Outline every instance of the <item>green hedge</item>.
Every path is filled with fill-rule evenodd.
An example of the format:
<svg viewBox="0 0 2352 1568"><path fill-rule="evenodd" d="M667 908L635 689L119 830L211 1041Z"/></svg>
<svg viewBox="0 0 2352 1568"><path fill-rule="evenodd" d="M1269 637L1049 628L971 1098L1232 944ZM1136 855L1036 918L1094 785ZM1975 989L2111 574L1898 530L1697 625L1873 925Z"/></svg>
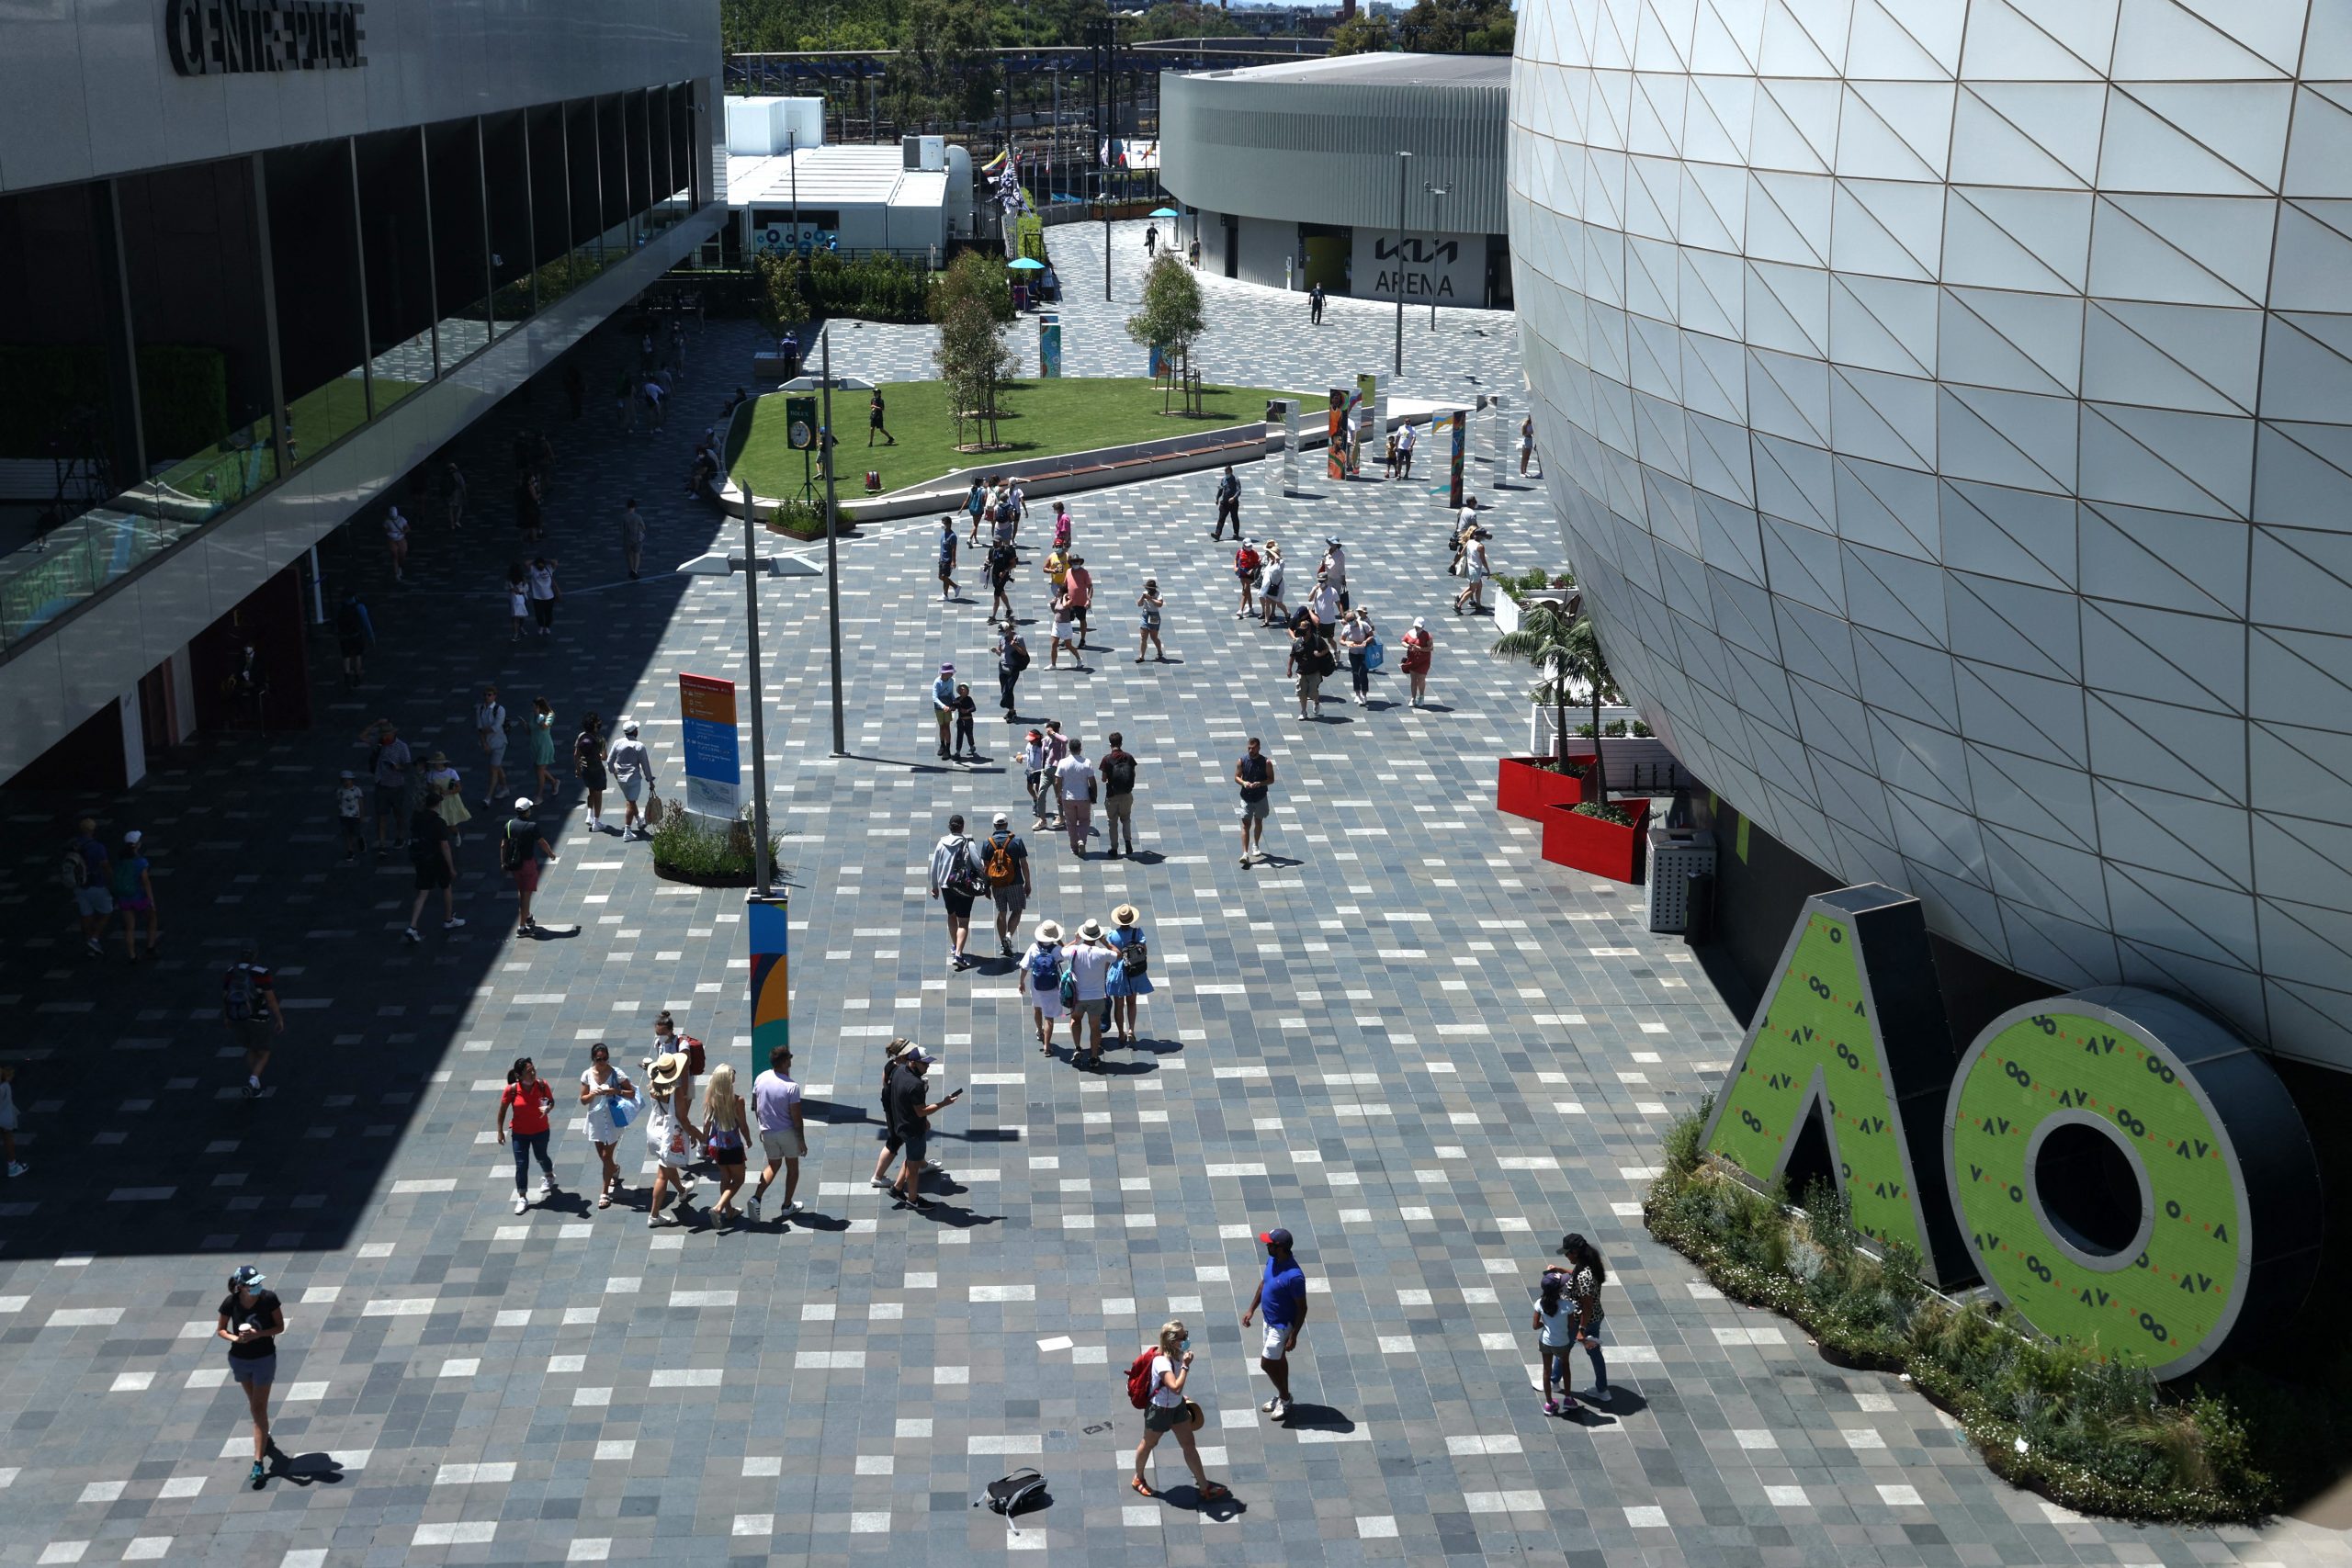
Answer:
<svg viewBox="0 0 2352 1568"><path fill-rule="evenodd" d="M1898 1246L1881 1259L1861 1251L1842 1197L1827 1183L1809 1190L1799 1212L1701 1160L1704 1108L1668 1133L1663 1166L1644 1201L1651 1234L1690 1258L1728 1298L1776 1311L1805 1326L1830 1359L1899 1373L1954 1417L1990 1467L2007 1479L2075 1510L2139 1520L2211 1522L2256 1520L2274 1509L2280 1496L2273 1475L2257 1462L2246 1427L2229 1400L2210 1393L2173 1393L2144 1371L2011 1330L1984 1305L1959 1305L1932 1294L1921 1280L1917 1257Z"/></svg>
<svg viewBox="0 0 2352 1568"><path fill-rule="evenodd" d="M104 351L96 346L0 344L0 457L30 458L49 456L47 443L69 410L94 408L103 423L109 403ZM138 349L141 414L148 453L158 462L183 457L221 441L230 429L226 356L220 349L202 345L146 344Z"/></svg>

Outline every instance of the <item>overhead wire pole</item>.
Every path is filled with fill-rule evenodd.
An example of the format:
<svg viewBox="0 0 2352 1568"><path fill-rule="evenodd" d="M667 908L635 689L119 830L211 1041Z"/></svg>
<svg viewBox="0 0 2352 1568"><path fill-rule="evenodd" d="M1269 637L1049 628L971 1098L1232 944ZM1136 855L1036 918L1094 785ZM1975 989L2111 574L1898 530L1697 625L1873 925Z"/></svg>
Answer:
<svg viewBox="0 0 2352 1568"><path fill-rule="evenodd" d="M757 581L762 567L756 538L755 520L756 505L748 482L743 488L743 521L745 553L743 574L746 587L747 648L750 673L751 737L754 796L752 830L757 895L763 899L772 896L772 868L769 852L768 792L764 748L763 674L760 647Z"/></svg>
<svg viewBox="0 0 2352 1568"><path fill-rule="evenodd" d="M838 520L833 452L835 445L831 423L830 320L820 336L822 415L819 438L825 482L825 509L832 726L832 756L846 755L837 542Z"/></svg>
<svg viewBox="0 0 2352 1568"><path fill-rule="evenodd" d="M1115 18L1099 24L1102 28L1106 131L1103 145L1103 233L1105 302L1113 301L1112 260L1112 175L1115 171L1118 143L1117 102L1117 55Z"/></svg>

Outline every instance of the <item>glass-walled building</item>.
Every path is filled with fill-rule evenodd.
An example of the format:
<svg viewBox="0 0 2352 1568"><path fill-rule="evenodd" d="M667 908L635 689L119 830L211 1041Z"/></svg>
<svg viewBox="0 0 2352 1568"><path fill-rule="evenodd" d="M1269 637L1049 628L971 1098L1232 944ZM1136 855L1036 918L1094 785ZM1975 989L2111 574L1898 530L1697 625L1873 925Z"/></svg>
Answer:
<svg viewBox="0 0 2352 1568"><path fill-rule="evenodd" d="M14 719L0 745L0 783L82 730L67 772L83 774L119 731L128 777L141 749L191 733L218 642L300 639L296 558L709 235L720 212L711 130L719 58L716 0L454 0L398 8L193 0L157 7L152 35L78 17L99 0L70 0L57 22L11 22L0 63L0 697ZM228 638L204 635L225 616L239 622ZM268 590L280 608L246 604Z"/></svg>

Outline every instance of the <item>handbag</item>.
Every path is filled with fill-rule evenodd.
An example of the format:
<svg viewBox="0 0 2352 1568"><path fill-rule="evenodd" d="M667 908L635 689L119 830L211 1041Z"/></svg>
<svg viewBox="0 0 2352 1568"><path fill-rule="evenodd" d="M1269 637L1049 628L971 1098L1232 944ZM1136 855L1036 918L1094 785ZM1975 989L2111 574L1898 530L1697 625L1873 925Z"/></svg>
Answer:
<svg viewBox="0 0 2352 1568"><path fill-rule="evenodd" d="M1376 636L1367 643L1363 650L1367 669L1376 671L1385 665L1385 646Z"/></svg>
<svg viewBox="0 0 2352 1568"><path fill-rule="evenodd" d="M607 1109L612 1123L616 1130L628 1127L636 1114L639 1102L632 1096L610 1096Z"/></svg>

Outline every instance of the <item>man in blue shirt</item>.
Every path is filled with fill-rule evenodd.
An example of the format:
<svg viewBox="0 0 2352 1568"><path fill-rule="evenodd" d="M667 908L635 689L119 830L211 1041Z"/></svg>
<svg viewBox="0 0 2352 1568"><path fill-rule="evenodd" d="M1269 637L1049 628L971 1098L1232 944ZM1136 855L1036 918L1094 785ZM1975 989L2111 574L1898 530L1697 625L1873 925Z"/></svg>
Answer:
<svg viewBox="0 0 2352 1568"><path fill-rule="evenodd" d="M1286 1229L1276 1228L1260 1235L1269 1252L1260 1284L1240 1320L1244 1328L1250 1325L1253 1315L1262 1311L1264 1334L1260 1364L1274 1386L1274 1395L1260 1407L1279 1421L1288 1418L1292 1405L1287 1356L1295 1349L1308 1312L1306 1286L1303 1270L1293 1256L1293 1236Z"/></svg>

